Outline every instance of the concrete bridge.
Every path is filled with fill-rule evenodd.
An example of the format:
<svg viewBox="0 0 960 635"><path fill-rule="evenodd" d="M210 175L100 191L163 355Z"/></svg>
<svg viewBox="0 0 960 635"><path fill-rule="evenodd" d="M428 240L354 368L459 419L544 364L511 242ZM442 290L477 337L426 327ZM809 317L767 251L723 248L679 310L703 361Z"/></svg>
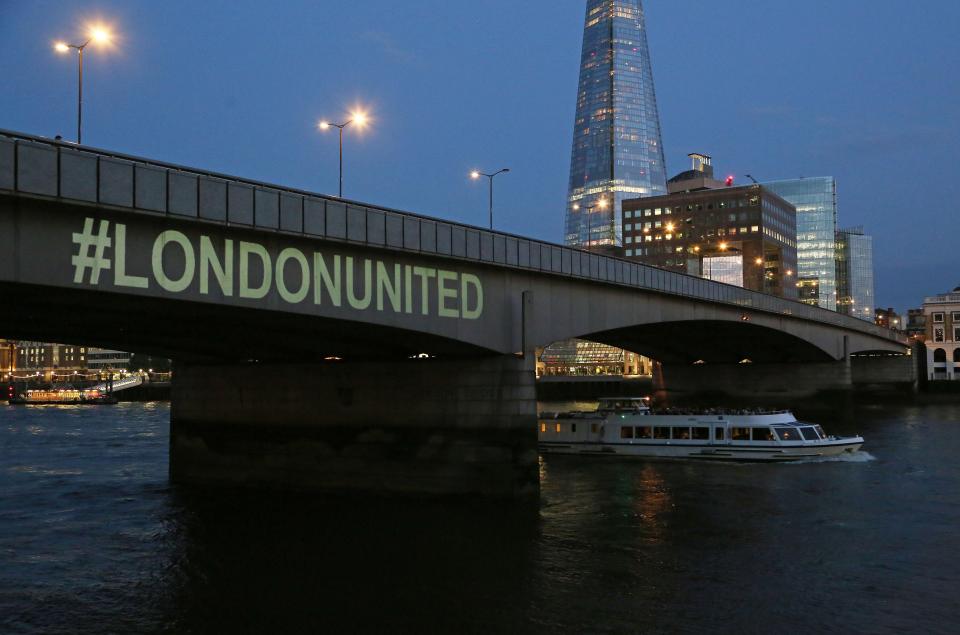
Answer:
<svg viewBox="0 0 960 635"><path fill-rule="evenodd" d="M177 363L171 421L171 472L175 479L291 483L302 487L512 495L537 491L533 351L560 339L579 337L620 346L663 361L668 385L681 391L721 377L728 387L775 390L787 384L808 391L852 383L851 353L905 353L906 340L872 324L792 301L544 242L352 201L0 130L0 293L4 299L0 330L8 337L73 341L169 356Z"/></svg>

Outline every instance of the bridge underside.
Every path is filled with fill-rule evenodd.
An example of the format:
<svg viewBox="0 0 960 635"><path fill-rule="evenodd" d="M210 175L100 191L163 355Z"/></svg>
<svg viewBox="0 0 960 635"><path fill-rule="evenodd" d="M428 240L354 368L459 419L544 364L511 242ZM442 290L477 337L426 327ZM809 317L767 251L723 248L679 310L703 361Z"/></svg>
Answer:
<svg viewBox="0 0 960 635"><path fill-rule="evenodd" d="M401 360L423 353L439 357L470 358L487 355L491 352L466 343L421 333L368 324L265 310L245 309L193 302L18 284L0 283L0 296L7 299L12 310L0 311L0 333L9 338L84 344L164 356L180 362L235 362L260 361L315 362L335 357L351 360Z"/></svg>
<svg viewBox="0 0 960 635"><path fill-rule="evenodd" d="M665 363L726 362L738 363L746 359L756 363L777 362L819 362L833 360L831 356L810 342L784 332L739 321L691 320L689 321L654 323L586 335L581 338L619 347Z"/></svg>

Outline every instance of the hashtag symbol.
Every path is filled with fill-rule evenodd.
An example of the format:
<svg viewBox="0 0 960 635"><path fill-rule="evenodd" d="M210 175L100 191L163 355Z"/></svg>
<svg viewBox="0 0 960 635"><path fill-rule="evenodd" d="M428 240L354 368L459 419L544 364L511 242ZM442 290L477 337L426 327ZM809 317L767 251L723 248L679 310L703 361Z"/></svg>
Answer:
<svg viewBox="0 0 960 635"><path fill-rule="evenodd" d="M79 284L83 282L85 271L90 270L90 284L98 285L100 270L111 268L111 260L103 256L105 249L111 247L111 239L109 235L109 221L101 220L98 233L94 234L94 218L86 218L82 233L72 233L73 243L78 245L78 253L71 258L75 273L74 283ZM89 255L93 247L93 256Z"/></svg>

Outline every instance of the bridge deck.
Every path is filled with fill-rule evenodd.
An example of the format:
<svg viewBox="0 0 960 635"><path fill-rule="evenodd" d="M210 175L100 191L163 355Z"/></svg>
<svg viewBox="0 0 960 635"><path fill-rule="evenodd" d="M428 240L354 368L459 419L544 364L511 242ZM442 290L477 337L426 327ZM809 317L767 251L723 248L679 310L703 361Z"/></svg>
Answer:
<svg viewBox="0 0 960 635"><path fill-rule="evenodd" d="M0 129L0 193L204 222L356 244L395 251L417 253L588 280L729 305L832 325L906 345L904 336L859 319L797 302L613 257L546 242L373 205L182 166Z"/></svg>

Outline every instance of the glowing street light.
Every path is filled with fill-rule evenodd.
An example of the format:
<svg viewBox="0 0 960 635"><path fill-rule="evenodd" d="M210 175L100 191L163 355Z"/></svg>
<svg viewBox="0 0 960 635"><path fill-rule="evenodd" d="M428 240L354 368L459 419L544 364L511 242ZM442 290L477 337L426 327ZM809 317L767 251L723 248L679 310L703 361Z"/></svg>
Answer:
<svg viewBox="0 0 960 635"><path fill-rule="evenodd" d="M364 111L354 111L348 120L342 123L335 123L325 120L321 121L318 125L319 130L325 131L332 127L339 128L339 180L338 197L342 198L343 194L342 188L343 184L343 131L348 125L353 124L360 128L365 127L369 121L368 116Z"/></svg>
<svg viewBox="0 0 960 635"><path fill-rule="evenodd" d="M592 205L587 206L585 210L587 214L587 226L588 230L587 243L587 250L592 252L592 211L597 208L604 210L608 207L609 201L605 198L601 198ZM580 205L575 203L572 207L574 211L580 211Z"/></svg>
<svg viewBox="0 0 960 635"><path fill-rule="evenodd" d="M77 141L78 145L82 143L82 105L83 83L83 54L86 47L91 43L101 46L107 46L112 43L113 37L112 33L106 28L102 26L96 25L89 28L87 35L87 39L81 44L71 44L63 41L59 41L54 44L54 49L59 53L68 53L71 49L75 49L78 53L78 96Z"/></svg>
<svg viewBox="0 0 960 635"><path fill-rule="evenodd" d="M510 168L504 168L492 173L484 173L474 169L470 174L471 179L476 180L480 179L482 177L487 177L489 181L489 228L493 230L493 185L494 177L500 174L510 172Z"/></svg>

